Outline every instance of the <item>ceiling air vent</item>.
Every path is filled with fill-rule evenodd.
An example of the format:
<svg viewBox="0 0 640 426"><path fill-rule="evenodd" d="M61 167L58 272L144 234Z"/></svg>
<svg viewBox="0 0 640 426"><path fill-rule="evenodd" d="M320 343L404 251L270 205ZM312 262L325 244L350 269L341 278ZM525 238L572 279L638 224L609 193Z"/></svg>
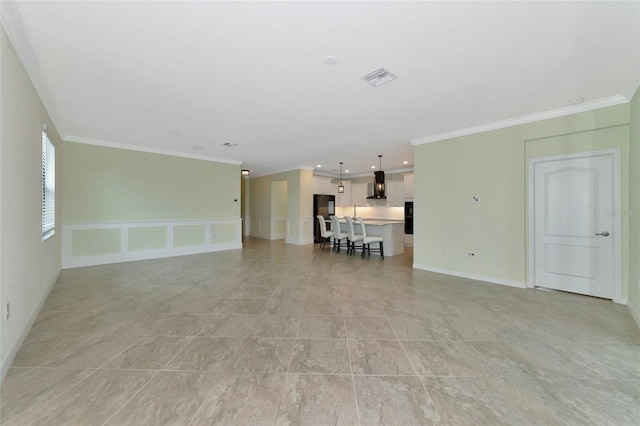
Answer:
<svg viewBox="0 0 640 426"><path fill-rule="evenodd" d="M375 87L377 87L392 81L397 78L397 77L384 67L381 67L361 77L361 79Z"/></svg>

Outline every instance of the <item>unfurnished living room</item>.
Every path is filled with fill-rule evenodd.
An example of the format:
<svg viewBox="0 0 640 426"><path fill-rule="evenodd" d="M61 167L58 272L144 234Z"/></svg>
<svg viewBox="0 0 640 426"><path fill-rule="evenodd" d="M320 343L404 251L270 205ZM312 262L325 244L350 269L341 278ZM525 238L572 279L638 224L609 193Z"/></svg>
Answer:
<svg viewBox="0 0 640 426"><path fill-rule="evenodd" d="M600 425L640 425L640 1L567 2L426 2L0 1L0 425L14 425Z"/></svg>

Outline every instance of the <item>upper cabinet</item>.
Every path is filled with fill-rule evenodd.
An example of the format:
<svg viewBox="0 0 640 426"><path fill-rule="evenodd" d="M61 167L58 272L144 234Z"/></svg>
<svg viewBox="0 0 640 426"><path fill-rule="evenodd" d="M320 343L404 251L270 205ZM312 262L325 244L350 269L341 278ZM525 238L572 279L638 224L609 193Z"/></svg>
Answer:
<svg viewBox="0 0 640 426"><path fill-rule="evenodd" d="M407 199L413 199L414 197L414 174L412 173L408 173L404 175L404 198Z"/></svg>
<svg viewBox="0 0 640 426"><path fill-rule="evenodd" d="M337 187L333 188L330 177L318 176L313 176L313 194L334 195L337 193Z"/></svg>
<svg viewBox="0 0 640 426"><path fill-rule="evenodd" d="M404 199L403 188L404 186L403 181L397 181L387 181L385 185L386 186L387 206L390 207L404 207Z"/></svg>

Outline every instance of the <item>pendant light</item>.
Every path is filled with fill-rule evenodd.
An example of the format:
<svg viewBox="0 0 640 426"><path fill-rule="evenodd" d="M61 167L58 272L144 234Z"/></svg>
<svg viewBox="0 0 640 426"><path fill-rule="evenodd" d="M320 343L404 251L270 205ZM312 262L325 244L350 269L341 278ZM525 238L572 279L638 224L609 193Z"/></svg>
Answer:
<svg viewBox="0 0 640 426"><path fill-rule="evenodd" d="M380 163L379 170L380 171L376 172L381 174L381 178L377 179L376 180L376 185L377 193L383 196L384 196L385 187L384 178L384 172L382 172L381 161L382 155L378 155Z"/></svg>
<svg viewBox="0 0 640 426"><path fill-rule="evenodd" d="M342 180L342 170L343 162L340 162L340 184L338 187L338 193L344 193L344 186Z"/></svg>

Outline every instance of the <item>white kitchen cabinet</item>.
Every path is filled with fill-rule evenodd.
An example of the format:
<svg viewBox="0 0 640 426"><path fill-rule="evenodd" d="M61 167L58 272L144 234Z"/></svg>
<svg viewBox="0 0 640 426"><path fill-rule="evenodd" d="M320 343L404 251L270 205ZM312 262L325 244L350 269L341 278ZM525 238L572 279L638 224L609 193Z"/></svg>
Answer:
<svg viewBox="0 0 640 426"><path fill-rule="evenodd" d="M316 194L334 195L337 191L337 185L336 188L332 188L331 177L315 176L313 178L313 193Z"/></svg>
<svg viewBox="0 0 640 426"><path fill-rule="evenodd" d="M404 207L404 194L403 189L404 185L403 181L387 181L385 185L386 186L385 190L387 198L387 207Z"/></svg>
<svg viewBox="0 0 640 426"><path fill-rule="evenodd" d="M351 185L351 205L355 204L360 207L367 206L367 183L355 183Z"/></svg>
<svg viewBox="0 0 640 426"><path fill-rule="evenodd" d="M412 173L408 173L404 175L404 198L406 199L410 199L410 200L414 198L414 174Z"/></svg>

